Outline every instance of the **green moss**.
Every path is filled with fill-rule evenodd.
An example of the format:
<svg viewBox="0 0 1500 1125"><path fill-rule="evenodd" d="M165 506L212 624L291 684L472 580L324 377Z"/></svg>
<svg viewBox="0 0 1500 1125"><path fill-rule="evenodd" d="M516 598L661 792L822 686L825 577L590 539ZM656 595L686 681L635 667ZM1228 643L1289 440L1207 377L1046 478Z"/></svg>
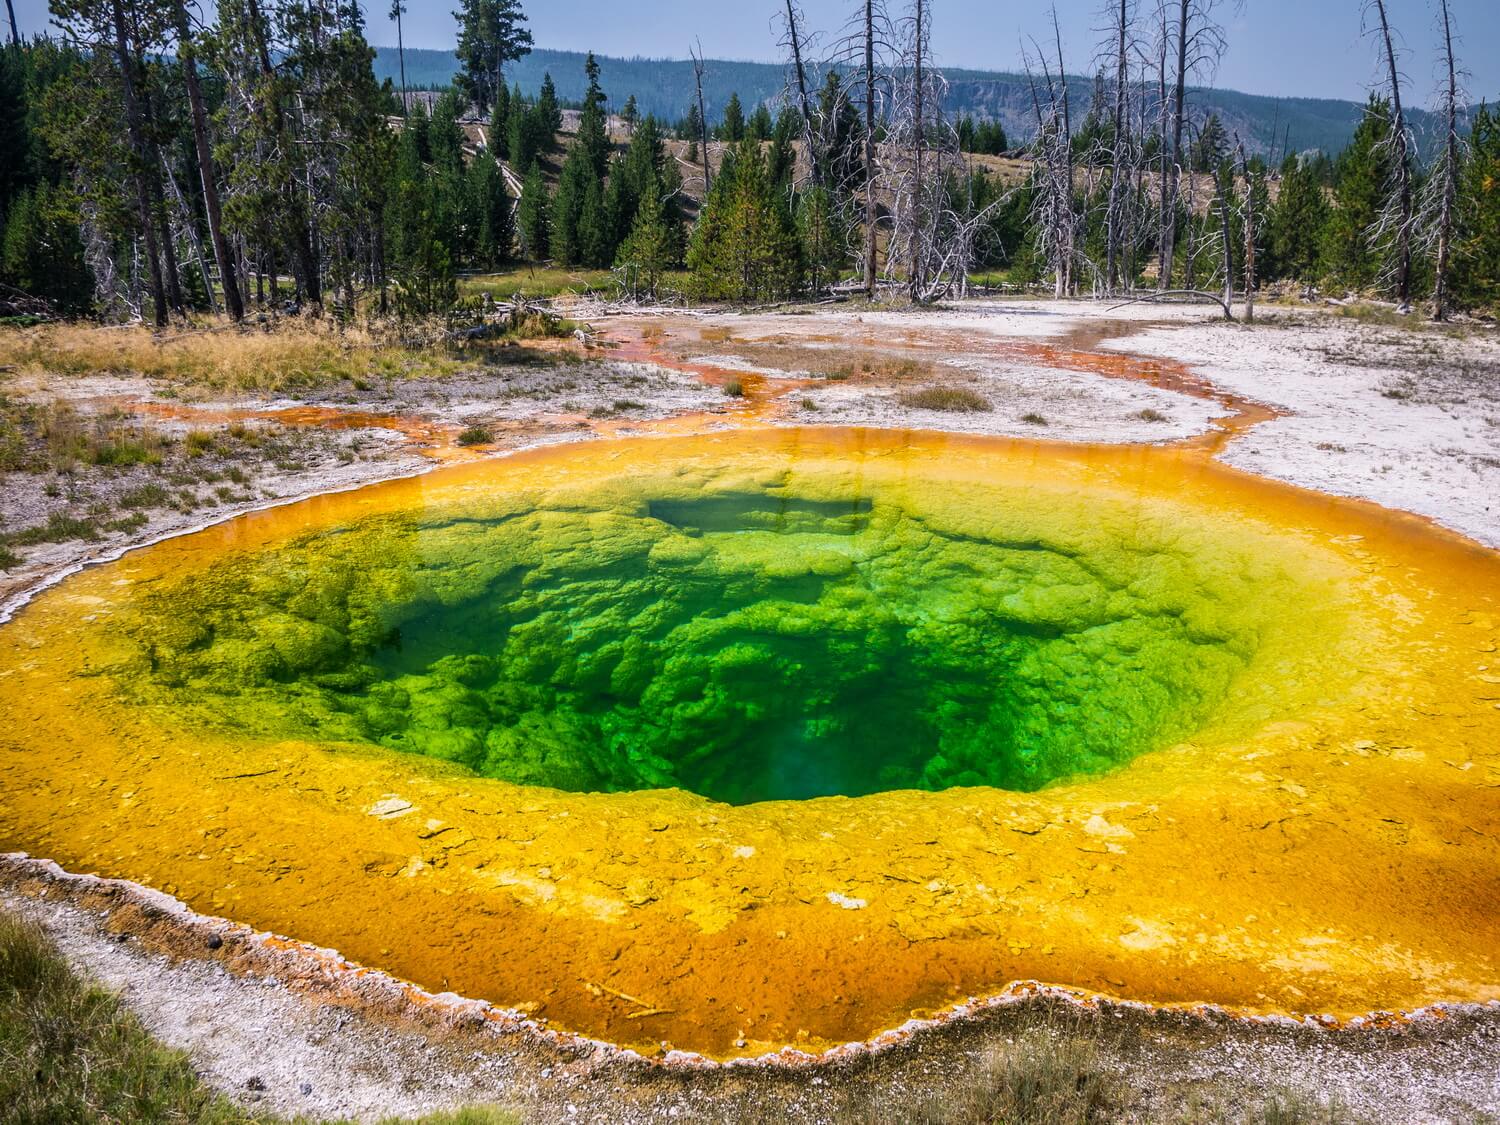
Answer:
<svg viewBox="0 0 1500 1125"><path fill-rule="evenodd" d="M906 491L865 491L842 479L752 484L669 473L547 499L489 497L461 510L417 511L310 535L270 554L231 558L143 595L115 620L131 654L118 670L129 692L183 721L255 737L362 743L446 760L491 777L576 791L683 787L729 803L977 785L1023 790L1113 768L1144 752L1185 739L1213 717L1282 616L1316 602L1252 535L1117 501L1090 504L976 488L939 488L928 506Z"/></svg>

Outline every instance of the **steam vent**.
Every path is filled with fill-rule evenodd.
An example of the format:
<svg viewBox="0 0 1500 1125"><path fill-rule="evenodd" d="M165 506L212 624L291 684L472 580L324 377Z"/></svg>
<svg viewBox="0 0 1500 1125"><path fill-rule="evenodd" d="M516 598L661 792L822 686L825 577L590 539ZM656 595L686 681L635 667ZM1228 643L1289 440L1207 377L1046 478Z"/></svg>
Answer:
<svg viewBox="0 0 1500 1125"><path fill-rule="evenodd" d="M1173 451L793 429L557 447L255 514L78 574L33 601L0 636L0 846L159 888L200 910L315 943L432 989L488 999L610 1043L730 1057L862 1040L919 1015L1029 979L1162 1005L1210 1002L1248 1013L1351 1015L1500 997L1500 815L1500 559L1407 517L1256 480Z"/></svg>

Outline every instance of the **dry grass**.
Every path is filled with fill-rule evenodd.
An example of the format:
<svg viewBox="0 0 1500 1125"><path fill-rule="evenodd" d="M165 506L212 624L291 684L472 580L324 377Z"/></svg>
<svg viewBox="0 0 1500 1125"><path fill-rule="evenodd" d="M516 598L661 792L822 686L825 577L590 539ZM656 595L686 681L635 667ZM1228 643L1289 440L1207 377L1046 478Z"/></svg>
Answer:
<svg viewBox="0 0 1500 1125"><path fill-rule="evenodd" d="M989 401L970 388L933 386L902 393L899 397L900 403L908 408L955 413L990 412L993 408Z"/></svg>
<svg viewBox="0 0 1500 1125"><path fill-rule="evenodd" d="M139 376L201 387L220 392L279 392L314 388L344 381L361 386L379 380L450 374L464 366L461 352L409 344L382 331L359 328L340 329L315 321L283 321L272 330L221 327L159 337L142 327L102 328L79 324L55 324L0 332L0 364L25 374L76 377L108 375Z"/></svg>

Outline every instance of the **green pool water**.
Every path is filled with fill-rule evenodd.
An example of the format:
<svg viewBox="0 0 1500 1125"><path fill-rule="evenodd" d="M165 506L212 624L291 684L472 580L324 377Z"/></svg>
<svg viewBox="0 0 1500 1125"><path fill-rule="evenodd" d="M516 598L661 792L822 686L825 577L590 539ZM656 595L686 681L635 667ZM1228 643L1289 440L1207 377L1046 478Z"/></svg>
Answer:
<svg viewBox="0 0 1500 1125"><path fill-rule="evenodd" d="M194 573L154 581L134 591L108 624L116 645L108 668L130 700L171 722L257 738L358 744L447 760L489 777L580 792L683 788L728 804L974 785L1026 790L1111 768L1189 735L1212 716L1255 656L1268 626L1307 594L1247 536L1125 502L974 485L877 487L837 475L758 479L666 470L548 494L485 496L437 508L388 513L300 536L272 551L226 554Z"/></svg>

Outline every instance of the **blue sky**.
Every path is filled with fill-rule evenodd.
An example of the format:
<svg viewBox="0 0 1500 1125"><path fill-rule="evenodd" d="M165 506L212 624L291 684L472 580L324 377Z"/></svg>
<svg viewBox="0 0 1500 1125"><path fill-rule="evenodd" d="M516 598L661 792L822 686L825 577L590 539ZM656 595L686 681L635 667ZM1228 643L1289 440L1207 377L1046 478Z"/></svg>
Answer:
<svg viewBox="0 0 1500 1125"><path fill-rule="evenodd" d="M1361 98L1376 76L1374 50L1360 34L1360 0L1248 0L1236 15L1233 0L1219 0L1231 20L1231 48L1218 77L1218 86L1265 94ZM602 54L683 57L696 36L710 55L742 59L776 58L775 0L524 0L538 46L596 51ZM935 51L945 65L991 69L1017 69L1021 37L1049 35L1048 5L1036 0L933 0ZM1474 97L1500 98L1500 0L1450 0ZM1435 84L1435 0L1388 0L1391 13L1408 51L1404 64L1415 100L1424 102ZM1070 71L1090 71L1099 0L1057 0ZM408 0L407 43L414 46L447 47L454 41L453 0ZM856 5L850 0L801 0L812 25L833 32ZM47 25L46 0L14 0L23 32L37 32ZM372 42L395 44L394 31L384 16L390 0L368 3ZM1144 10L1151 0L1136 0Z"/></svg>

